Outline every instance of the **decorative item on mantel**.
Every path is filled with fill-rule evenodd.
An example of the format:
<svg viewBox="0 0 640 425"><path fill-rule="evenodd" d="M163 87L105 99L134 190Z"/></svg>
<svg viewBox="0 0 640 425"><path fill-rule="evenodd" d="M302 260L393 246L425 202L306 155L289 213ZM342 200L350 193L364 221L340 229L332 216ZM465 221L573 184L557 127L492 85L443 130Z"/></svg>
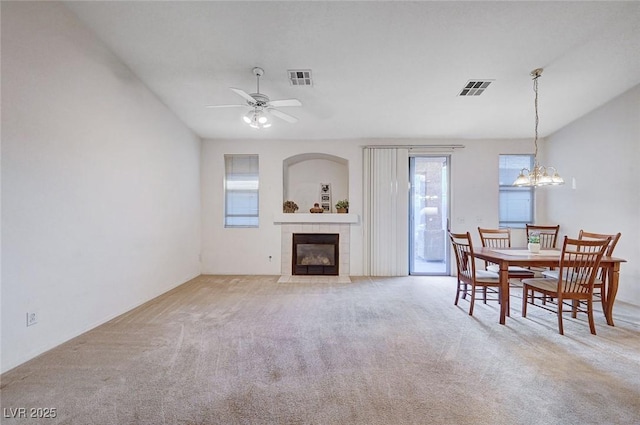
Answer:
<svg viewBox="0 0 640 425"><path fill-rule="evenodd" d="M321 203L320 207L327 212L331 212L331 183L320 183L320 195Z"/></svg>
<svg viewBox="0 0 640 425"><path fill-rule="evenodd" d="M541 246L540 241L540 237L539 233L535 232L533 232L529 235L528 246L527 245L528 249L531 253L539 253Z"/></svg>
<svg viewBox="0 0 640 425"><path fill-rule="evenodd" d="M320 205L319 203L314 203L314 205L311 209L310 207L310 213L323 213L324 211L324 210Z"/></svg>
<svg viewBox="0 0 640 425"><path fill-rule="evenodd" d="M291 201L288 200L283 203L283 212L286 213L295 213L299 208L297 204L295 202Z"/></svg>
<svg viewBox="0 0 640 425"><path fill-rule="evenodd" d="M346 198L345 200L341 200L336 203L335 206L338 213L348 213L349 203L349 202Z"/></svg>

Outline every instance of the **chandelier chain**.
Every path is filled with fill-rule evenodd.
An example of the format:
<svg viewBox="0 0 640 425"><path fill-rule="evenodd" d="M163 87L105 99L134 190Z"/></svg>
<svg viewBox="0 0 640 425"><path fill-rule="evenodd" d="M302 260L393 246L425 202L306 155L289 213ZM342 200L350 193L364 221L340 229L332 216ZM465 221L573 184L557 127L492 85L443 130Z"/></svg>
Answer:
<svg viewBox="0 0 640 425"><path fill-rule="evenodd" d="M535 73L533 80L533 86L535 94L534 102L535 116L535 133L534 142L535 150L534 157L537 163L538 143L538 126L539 122L538 105L538 79L541 75L539 73Z"/></svg>
<svg viewBox="0 0 640 425"><path fill-rule="evenodd" d="M559 185L564 184L564 181L557 171L555 167L543 166L539 164L537 156L538 152L538 140L539 134L538 130L539 122L538 100L539 102L538 79L542 75L543 68L539 68L532 71L530 75L533 77L533 88L535 95L534 99L535 119L535 124L534 128L535 132L534 143L535 148L534 157L534 163L532 169L523 168L513 184L515 186L524 187L532 186L534 187L550 185Z"/></svg>

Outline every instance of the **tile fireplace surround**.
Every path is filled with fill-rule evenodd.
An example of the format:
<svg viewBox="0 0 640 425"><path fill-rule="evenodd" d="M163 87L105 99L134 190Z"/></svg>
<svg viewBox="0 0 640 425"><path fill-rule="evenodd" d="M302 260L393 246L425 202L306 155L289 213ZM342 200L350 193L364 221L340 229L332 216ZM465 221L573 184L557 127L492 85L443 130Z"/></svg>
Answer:
<svg viewBox="0 0 640 425"><path fill-rule="evenodd" d="M274 223L281 225L281 276L278 282L332 282L347 283L351 282L349 277L350 271L350 226L358 222L358 214L332 214L328 213L316 214L297 213L289 214L282 213L274 216ZM292 275L292 246L294 233L322 233L339 234L339 276L320 276L310 275L304 276Z"/></svg>

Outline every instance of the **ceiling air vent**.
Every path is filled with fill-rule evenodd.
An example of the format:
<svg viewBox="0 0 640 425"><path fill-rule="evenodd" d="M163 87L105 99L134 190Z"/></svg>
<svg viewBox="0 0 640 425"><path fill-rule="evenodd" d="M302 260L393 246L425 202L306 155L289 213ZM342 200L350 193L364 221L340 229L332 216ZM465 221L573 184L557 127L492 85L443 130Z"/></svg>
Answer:
<svg viewBox="0 0 640 425"><path fill-rule="evenodd" d="M312 86L313 84L310 68L305 70L287 70L289 80L291 85L296 86Z"/></svg>
<svg viewBox="0 0 640 425"><path fill-rule="evenodd" d="M482 94L494 80L469 80L465 87L460 91L459 96L478 96Z"/></svg>

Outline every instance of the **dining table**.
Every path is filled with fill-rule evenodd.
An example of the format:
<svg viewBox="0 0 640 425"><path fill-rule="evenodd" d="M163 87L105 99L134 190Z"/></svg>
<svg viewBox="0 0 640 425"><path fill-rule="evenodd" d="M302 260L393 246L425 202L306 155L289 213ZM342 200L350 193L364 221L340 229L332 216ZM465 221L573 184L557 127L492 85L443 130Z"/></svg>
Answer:
<svg viewBox="0 0 640 425"><path fill-rule="evenodd" d="M536 253L531 252L526 248L499 248L482 247L474 251L474 256L479 259L488 261L499 265L500 287L500 324L505 324L506 318L509 314L509 266L553 268L558 268L560 264L561 249L543 249ZM606 302L604 308L604 314L608 325L614 326L613 315L613 306L618 289L620 266L625 260L617 257L603 256L599 265L606 270Z"/></svg>

